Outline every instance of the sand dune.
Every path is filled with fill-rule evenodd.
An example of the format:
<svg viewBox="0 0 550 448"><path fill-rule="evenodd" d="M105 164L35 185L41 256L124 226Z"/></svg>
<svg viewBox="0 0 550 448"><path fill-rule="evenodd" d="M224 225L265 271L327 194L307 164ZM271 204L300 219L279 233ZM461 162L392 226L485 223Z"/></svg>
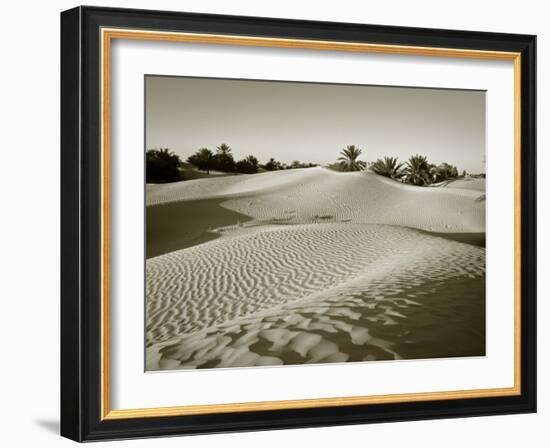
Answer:
<svg viewBox="0 0 550 448"><path fill-rule="evenodd" d="M154 205L176 201L228 197L234 194L240 194L265 191L275 187L282 188L296 182L300 182L315 174L316 170L308 169L293 169L255 174L208 178L164 184L146 184L146 205Z"/></svg>
<svg viewBox="0 0 550 448"><path fill-rule="evenodd" d="M339 173L323 168L310 168L146 186L148 208L177 206L172 214L160 209L155 218L170 217L170 237L182 237L180 248L148 259L146 266L146 361L148 370L355 361L446 356L468 356L484 354L484 313L485 249L425 233L429 231L458 236L461 232L485 232L485 205L477 191L466 188L424 188L404 185L370 173ZM208 228L207 223L217 223L223 227ZM207 238L196 227L206 227ZM200 210L202 222L193 216Z"/></svg>
<svg viewBox="0 0 550 448"><path fill-rule="evenodd" d="M305 362L335 362L348 360L354 350L365 359L394 359L402 357L393 347L392 338L377 337L372 331L407 318L404 310L422 305L422 297L455 278L478 279L484 276L484 249L427 235L414 230L390 226L344 223L265 228L254 233L224 238L151 259L147 262L148 370L215 365L219 367ZM352 342L339 345L343 334Z"/></svg>
<svg viewBox="0 0 550 448"><path fill-rule="evenodd" d="M476 178L468 180L461 179L453 181L447 184L445 188L450 188L465 189L472 190L480 192L485 192L486 188L486 179L481 179Z"/></svg>
<svg viewBox="0 0 550 448"><path fill-rule="evenodd" d="M485 232L485 204L475 200L479 197L479 192L466 189L416 187L399 183L374 174L362 172L350 173L340 173L318 167L212 179L204 179L167 185L152 185L147 192L147 204L152 205L175 201L186 201L210 198L225 198L221 205L226 208L251 217L257 221L249 225L273 223L300 224L333 221L348 221L364 223L397 225L437 232Z"/></svg>

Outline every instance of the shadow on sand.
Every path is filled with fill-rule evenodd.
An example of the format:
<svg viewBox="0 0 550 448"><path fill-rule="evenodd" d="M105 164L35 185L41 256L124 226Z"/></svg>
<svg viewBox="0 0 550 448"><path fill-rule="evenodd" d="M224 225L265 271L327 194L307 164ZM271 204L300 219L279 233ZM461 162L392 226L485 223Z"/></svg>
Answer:
<svg viewBox="0 0 550 448"><path fill-rule="evenodd" d="M146 257L149 258L196 245L215 239L220 236L211 229L243 223L252 219L251 217L232 211L221 206L223 199L205 199L199 200L177 202L151 206L146 206Z"/></svg>

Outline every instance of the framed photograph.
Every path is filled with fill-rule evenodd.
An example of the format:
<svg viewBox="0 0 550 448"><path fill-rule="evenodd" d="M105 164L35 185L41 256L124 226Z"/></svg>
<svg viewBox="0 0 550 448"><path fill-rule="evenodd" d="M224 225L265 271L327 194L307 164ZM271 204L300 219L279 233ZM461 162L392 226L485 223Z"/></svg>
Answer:
<svg viewBox="0 0 550 448"><path fill-rule="evenodd" d="M61 434L78 441L536 412L536 321L535 36L153 11L79 7L61 13L61 229L62 235Z"/></svg>

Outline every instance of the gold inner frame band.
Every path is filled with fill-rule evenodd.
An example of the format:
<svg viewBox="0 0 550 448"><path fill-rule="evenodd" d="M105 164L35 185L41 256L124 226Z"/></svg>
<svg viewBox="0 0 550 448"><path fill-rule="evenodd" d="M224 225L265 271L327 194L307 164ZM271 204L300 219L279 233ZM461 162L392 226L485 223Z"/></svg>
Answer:
<svg viewBox="0 0 550 448"><path fill-rule="evenodd" d="M101 222L101 373L101 420L193 415L236 412L294 409L390 403L509 396L521 394L521 190L521 53L478 50L329 41L186 33L149 31L128 29L101 28ZM514 387L450 391L308 399L253 402L130 409L111 409L110 328L110 121L110 51L112 39L122 39L265 47L372 53L514 61L514 262Z"/></svg>

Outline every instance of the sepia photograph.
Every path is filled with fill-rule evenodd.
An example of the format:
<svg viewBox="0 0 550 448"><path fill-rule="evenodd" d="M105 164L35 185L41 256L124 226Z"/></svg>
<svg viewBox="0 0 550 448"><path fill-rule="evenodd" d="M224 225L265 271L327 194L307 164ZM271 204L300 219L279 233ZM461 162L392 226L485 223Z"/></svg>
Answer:
<svg viewBox="0 0 550 448"><path fill-rule="evenodd" d="M150 371L477 357L486 356L486 91L472 90L146 75L145 80L145 370Z"/></svg>

